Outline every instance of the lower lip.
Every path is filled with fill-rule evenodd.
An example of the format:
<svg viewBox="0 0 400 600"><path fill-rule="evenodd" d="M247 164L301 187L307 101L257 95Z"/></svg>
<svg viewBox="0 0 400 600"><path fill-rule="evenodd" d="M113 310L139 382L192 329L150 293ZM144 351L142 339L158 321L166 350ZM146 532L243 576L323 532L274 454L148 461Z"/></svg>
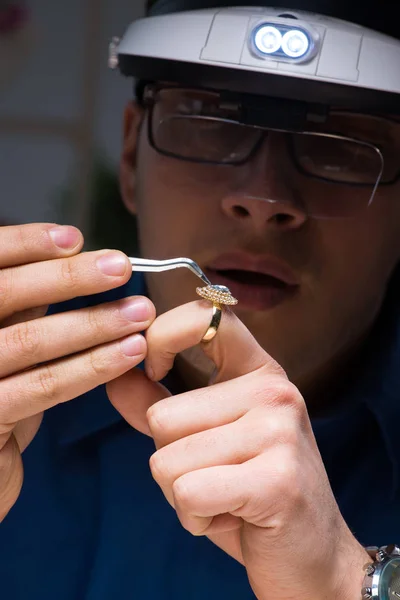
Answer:
<svg viewBox="0 0 400 600"><path fill-rule="evenodd" d="M204 271L208 278L215 284L222 285L228 287L231 293L238 301L238 308L246 310L259 311L271 310L294 296L299 290L299 286L277 286L265 284L258 285L242 283L225 276L220 273L210 269L205 269Z"/></svg>

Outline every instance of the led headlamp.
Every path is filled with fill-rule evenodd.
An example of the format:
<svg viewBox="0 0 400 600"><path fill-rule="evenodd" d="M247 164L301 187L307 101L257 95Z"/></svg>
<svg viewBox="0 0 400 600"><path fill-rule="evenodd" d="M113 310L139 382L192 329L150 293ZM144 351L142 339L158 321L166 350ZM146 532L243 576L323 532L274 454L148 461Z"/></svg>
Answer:
<svg viewBox="0 0 400 600"><path fill-rule="evenodd" d="M341 107L358 110L400 113L400 40L348 22L309 12L283 10L278 8L246 7L218 8L178 12L140 19L130 25L122 40L112 47L112 61L124 75L149 81L177 82L184 85Z"/></svg>
<svg viewBox="0 0 400 600"><path fill-rule="evenodd" d="M288 61L295 60L303 62L311 58L317 46L319 35L312 35L309 31L291 26L268 22L257 26L252 35L250 41L250 45L256 55L274 57Z"/></svg>

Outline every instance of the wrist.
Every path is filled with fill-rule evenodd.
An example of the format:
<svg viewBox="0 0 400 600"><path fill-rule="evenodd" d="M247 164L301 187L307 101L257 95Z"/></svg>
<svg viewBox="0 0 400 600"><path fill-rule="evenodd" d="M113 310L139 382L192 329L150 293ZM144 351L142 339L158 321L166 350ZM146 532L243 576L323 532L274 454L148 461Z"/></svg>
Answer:
<svg viewBox="0 0 400 600"><path fill-rule="evenodd" d="M353 537L352 543L344 546L338 558L338 565L336 573L337 577L334 586L334 592L331 597L332 600L361 600L362 596L362 592L366 571L366 567L373 562L370 556L364 547Z"/></svg>

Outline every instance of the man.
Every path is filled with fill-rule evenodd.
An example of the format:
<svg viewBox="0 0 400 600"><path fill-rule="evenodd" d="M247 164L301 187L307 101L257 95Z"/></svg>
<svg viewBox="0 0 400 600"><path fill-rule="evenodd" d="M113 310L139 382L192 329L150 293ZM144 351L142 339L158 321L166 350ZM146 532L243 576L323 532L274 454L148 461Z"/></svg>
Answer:
<svg viewBox="0 0 400 600"><path fill-rule="evenodd" d="M164 77L138 85L138 98L125 109L120 188L127 206L137 215L142 256L152 258L191 257L215 283L227 285L240 302L233 311L224 309L220 327L211 342L202 341L211 319L211 303L196 298L194 276L186 271L130 277L130 263L124 255L109 251L81 254L82 235L72 228L40 225L3 229L1 234L2 304L0 408L1 438L1 586L5 599L104 599L114 597L166 598L351 599L376 594L365 585L365 565L373 561L363 546L386 544L400 539L397 430L399 383L397 363L398 351L399 169L400 124L393 105L387 114L307 106L266 95L259 104L252 93L242 95L239 107L231 89L189 85L190 68L184 82ZM379 584L379 597L396 594L396 557ZM180 6L160 3L155 10L168 15ZM172 21L145 21L163 32ZM47 305L68 301L44 316ZM372 96L364 89L357 99L364 103ZM305 117L309 120L307 135L298 125ZM291 11L307 8L306 2L293 3ZM261 43L275 43L268 31ZM307 95L307 86L298 86L298 95ZM290 30L287 14L279 23ZM119 54L127 57L128 40Z"/></svg>

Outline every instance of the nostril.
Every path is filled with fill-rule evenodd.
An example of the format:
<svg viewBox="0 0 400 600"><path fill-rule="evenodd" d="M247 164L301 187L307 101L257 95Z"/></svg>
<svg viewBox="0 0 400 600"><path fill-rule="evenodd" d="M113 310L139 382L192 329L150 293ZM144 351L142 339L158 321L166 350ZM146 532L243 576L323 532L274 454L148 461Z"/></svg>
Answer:
<svg viewBox="0 0 400 600"><path fill-rule="evenodd" d="M282 225L286 224L293 220L293 219L292 215L287 214L283 213L279 213L273 216L274 219L277 224Z"/></svg>
<svg viewBox="0 0 400 600"><path fill-rule="evenodd" d="M250 214L248 210L242 206L238 205L236 205L232 207L232 209L234 216L241 218L248 217Z"/></svg>

